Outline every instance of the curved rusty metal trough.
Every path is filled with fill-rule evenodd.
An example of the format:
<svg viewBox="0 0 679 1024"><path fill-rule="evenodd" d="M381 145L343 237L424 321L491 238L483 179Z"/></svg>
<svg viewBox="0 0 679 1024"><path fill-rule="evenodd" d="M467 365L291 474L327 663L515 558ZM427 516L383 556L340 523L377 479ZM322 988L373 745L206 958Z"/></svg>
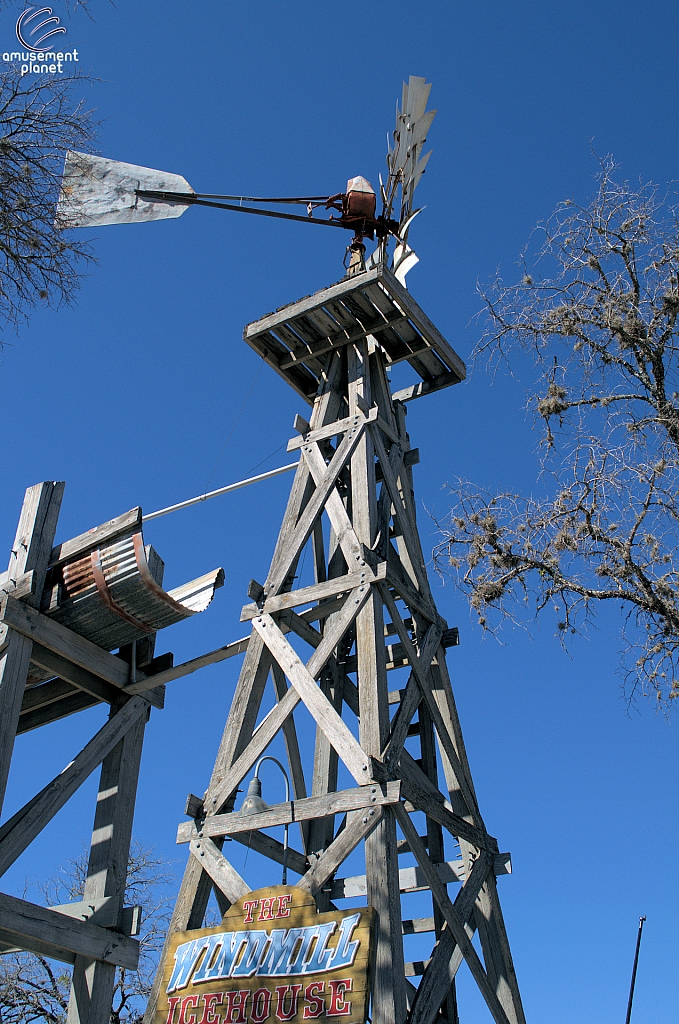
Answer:
<svg viewBox="0 0 679 1024"><path fill-rule="evenodd" d="M123 646L191 616L207 608L217 588L224 584L224 571L220 568L168 592L161 587L164 564L153 548L144 544L142 532L140 528L50 569L42 600L41 610L62 624L107 650Z"/></svg>

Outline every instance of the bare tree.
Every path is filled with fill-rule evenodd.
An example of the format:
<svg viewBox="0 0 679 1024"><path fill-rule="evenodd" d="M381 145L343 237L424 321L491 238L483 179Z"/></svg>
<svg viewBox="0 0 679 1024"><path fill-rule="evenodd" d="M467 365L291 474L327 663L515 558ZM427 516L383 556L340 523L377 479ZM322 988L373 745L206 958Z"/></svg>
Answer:
<svg viewBox="0 0 679 1024"><path fill-rule="evenodd" d="M679 696L679 393L679 220L675 194L644 183L636 187L617 180L617 169L610 158L601 161L596 195L587 207L564 201L547 222L538 226L522 256L521 281L508 285L498 276L482 293L488 324L476 356L520 374L529 363L534 384L527 403L542 438L538 446L540 469L536 495L490 494L462 480L452 488L454 507L440 526L443 536L435 554L440 569L452 572L486 629L495 630L504 618L526 624L534 615L552 609L562 641L586 627L602 601L620 608L624 670L630 696L637 688L655 694L660 702Z"/></svg>
<svg viewBox="0 0 679 1024"><path fill-rule="evenodd" d="M133 842L128 864L128 876L125 897L126 904L142 906L142 930L140 936L140 956L138 972L118 968L110 1024L138 1024L142 1021L174 901L169 890L163 890L175 879L168 863L138 842ZM0 1019L3 1024L29 1024L34 1021L43 1024L66 1024L71 977L70 969L36 954L24 952L0 955ZM69 863L61 873L40 886L47 904L53 906L82 899L86 877L88 857L85 853L80 858Z"/></svg>
<svg viewBox="0 0 679 1024"><path fill-rule="evenodd" d="M21 76L14 66L0 72L0 321L14 329L27 320L29 312L40 302L52 307L71 302L78 287L81 267L92 259L88 243L55 225L55 215L65 154L68 149L90 150L96 126L92 112L78 96L88 79L78 76Z"/></svg>

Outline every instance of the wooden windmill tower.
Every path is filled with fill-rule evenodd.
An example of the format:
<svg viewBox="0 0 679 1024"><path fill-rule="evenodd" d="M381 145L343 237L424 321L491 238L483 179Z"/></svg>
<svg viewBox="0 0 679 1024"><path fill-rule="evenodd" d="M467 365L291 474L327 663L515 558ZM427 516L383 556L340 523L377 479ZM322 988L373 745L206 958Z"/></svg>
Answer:
<svg viewBox="0 0 679 1024"><path fill-rule="evenodd" d="M313 896L322 911L339 899L366 902L377 911L371 1017L373 1024L457 1024L455 976L465 962L496 1024L524 1024L524 1016L496 887L496 876L509 872L509 859L487 831L478 806L446 663L446 650L458 641L435 607L418 532L411 469L419 460L406 429L407 403L465 379L465 366L405 288L405 275L417 258L407 243L415 189L429 156L421 152L434 112L425 111L430 88L423 79L411 78L402 95L380 216L376 216L376 196L364 178L351 179L344 195L296 199L308 205L308 217L262 210L247 211L354 230L344 280L245 327L244 339L312 407L307 419L298 415L288 449L299 452L299 463L266 580L251 583L241 618L252 626L245 657L209 785L203 797L190 796L177 841L188 844L189 858L168 934L202 927L211 891L224 912L252 888L224 856L224 841L235 838L280 864L284 847L263 831L275 825L299 823L299 845L286 852L295 885ZM61 213L72 226L177 216L193 204L244 210L224 200L267 201L194 193L182 178L74 154L67 165ZM284 738L294 799L251 815L236 809L238 789L280 732ZM401 893L428 889L432 895L431 917L403 919ZM306 771L296 729L302 714L315 724L313 766ZM419 964L405 963L403 936L430 935L430 956ZM398 362L408 363L417 376L414 384L392 395L386 371ZM313 553L315 583L297 586L299 560L308 544ZM364 875L342 878L341 864L362 851ZM311 216L318 205L340 210L340 218L320 221ZM162 977L159 973L145 1020L153 1024ZM377 236L378 248L366 264L364 239ZM446 861L446 842L460 848L456 860ZM386 253L389 237L397 238L390 270ZM400 689L390 682L396 669L404 670ZM417 866L399 869L402 856L412 856ZM391 215L400 197L399 218Z"/></svg>

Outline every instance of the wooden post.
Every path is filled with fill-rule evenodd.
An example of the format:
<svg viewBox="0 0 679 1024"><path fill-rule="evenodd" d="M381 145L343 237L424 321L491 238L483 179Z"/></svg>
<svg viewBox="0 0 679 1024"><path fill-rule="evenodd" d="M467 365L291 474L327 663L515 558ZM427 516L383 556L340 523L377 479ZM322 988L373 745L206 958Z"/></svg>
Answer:
<svg viewBox="0 0 679 1024"><path fill-rule="evenodd" d="M411 467L415 459L405 427L405 406L389 394L384 350L366 330L354 340L332 343L301 365L301 338L314 353L323 347L314 333L354 316L373 315L387 300L368 272L325 292L321 311L314 296L246 328L246 340L258 339L284 376L271 325L296 355L285 363L297 392L315 374L319 385L309 423L298 416L289 448L299 450L300 460L266 582L250 585L251 602L240 616L254 627L205 800L191 796L187 805L196 824L181 824L177 842L189 842L191 853L169 930L201 927L212 886L220 890L222 907L249 883L236 874L218 846L227 835L244 842L238 814L233 815L236 790L279 731L284 734L297 799L310 788L314 818L293 815L289 805L275 805L261 823L302 821L302 850L289 850L289 869L301 876L298 884L315 896L319 909L326 909L333 894L348 891L336 871L353 850L363 849L366 876L356 881L376 911L375 965L371 1014L373 1024L457 1024L455 973L466 961L496 1024L525 1024L493 874L505 863L480 817L446 666L444 643L450 632L435 607L417 529ZM412 853L431 892L433 918L402 922L400 892L409 889L398 863L399 854ZM418 990L407 980L402 935L432 931L433 954ZM317 724L313 765L303 765L291 713L302 704ZM447 895L444 832L459 840L462 856L453 876L464 884L454 900ZM247 840L260 852L280 863L281 843L254 829ZM298 564L307 543L313 551L315 585L297 586ZM341 800L351 809L342 814L336 801L340 764L353 776L355 789ZM402 665L411 669L406 689L389 691L389 671ZM159 989L159 971L144 1023L153 1024ZM420 347L413 359L427 374L433 358ZM397 795L378 803L377 787L399 785ZM409 815L425 814L426 834L421 840ZM285 637L291 631L310 648L304 657ZM199 832L211 855L200 862L195 845ZM479 928L483 961L470 940ZM439 789L438 757L444 767L445 791ZM410 738L419 744L419 754L405 747ZM355 796L367 791L373 806ZM438 354L446 343L436 334Z"/></svg>
<svg viewBox="0 0 679 1024"><path fill-rule="evenodd" d="M150 708L149 704L147 713L140 718L102 763L86 882L83 897L85 902L103 897L113 897L119 916L122 911L126 880L136 793L145 726ZM115 965L76 956L74 965L68 1011L67 1024L109 1024L115 979ZM122 701L120 706L111 708L112 717L125 705Z"/></svg>
<svg viewBox="0 0 679 1024"><path fill-rule="evenodd" d="M38 608L50 557L64 488L63 482L43 482L27 489L7 571L3 580L4 594L10 594L26 574L32 573L29 596L24 597L25 603ZM0 810L2 809L32 648L31 640L6 626L0 626Z"/></svg>

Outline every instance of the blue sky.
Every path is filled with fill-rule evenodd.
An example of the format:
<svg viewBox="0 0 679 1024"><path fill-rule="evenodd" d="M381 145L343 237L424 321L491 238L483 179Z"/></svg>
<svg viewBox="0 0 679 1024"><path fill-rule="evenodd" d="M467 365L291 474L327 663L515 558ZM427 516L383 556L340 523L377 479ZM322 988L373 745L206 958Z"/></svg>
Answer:
<svg viewBox="0 0 679 1024"><path fill-rule="evenodd" d="M625 176L664 183L676 177L679 152L676 51L679 10L668 1L414 3L380 0L358 6L333 2L168 3L164 6L92 0L92 19L55 2L83 68L98 80L82 90L102 118L98 149L105 156L183 174L197 191L280 195L335 193L356 173L377 184L402 79L413 73L434 82L430 102L439 111L428 139L435 151L417 197L426 207L410 235L421 262L407 279L412 293L463 359L478 336L476 284L501 267L508 278L533 225L561 199L591 195L597 154L614 153ZM68 482L57 539L71 537L140 503L147 512L288 460L284 448L302 401L241 341L244 324L342 277L343 237L299 226L193 209L176 222L99 229L93 242L98 257L72 309L39 312L0 355L5 404L0 542L9 550L25 486L46 478ZM630 711L620 693L617 615L609 614L565 655L546 622L532 635L507 631L502 644L483 637L453 586L434 583L441 612L462 634L449 660L477 791L488 828L513 855L514 875L498 882L528 1020L613 1022L623 1020L639 914L648 915L635 1001L634 1024L678 1021L679 895L674 864L679 835L675 785L677 726L644 701ZM459 474L486 486L538 493L535 436L522 408L527 381L487 375L481 367L467 383L411 404L407 424L422 457L414 477L425 551L437 540L431 514L446 512L445 482ZM250 577L264 578L291 479L284 477L149 524L145 535L166 561L166 583L172 587L223 564L227 582L207 614L164 633L157 650L174 650L176 662L245 635L238 616ZM204 790L238 671L234 660L169 685L165 711L154 712L147 732L135 833L183 868L184 853L173 844L187 792ZM105 715L95 709L19 739L5 813L10 814L72 758ZM14 893L77 853L92 824L94 778L6 878ZM459 994L464 1024L490 1019L464 976ZM0 49L12 49L17 3L0 13Z"/></svg>

